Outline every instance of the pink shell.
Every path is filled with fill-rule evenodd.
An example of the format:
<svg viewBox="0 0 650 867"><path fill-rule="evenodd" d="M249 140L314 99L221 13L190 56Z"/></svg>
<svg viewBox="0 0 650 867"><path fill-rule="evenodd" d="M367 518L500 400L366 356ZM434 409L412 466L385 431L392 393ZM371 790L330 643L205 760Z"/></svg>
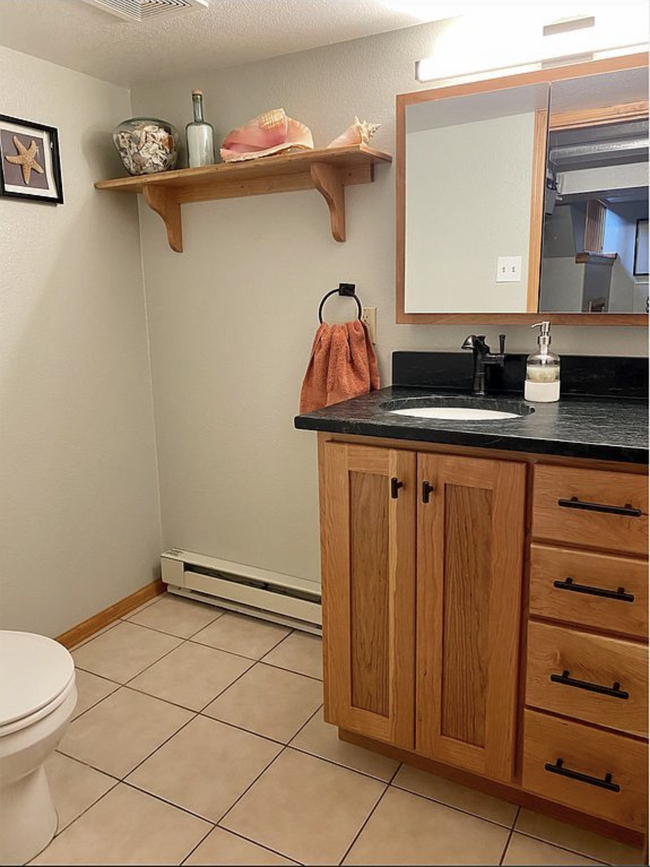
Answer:
<svg viewBox="0 0 650 867"><path fill-rule="evenodd" d="M286 116L284 109L274 109L251 120L240 127L232 130L224 138L220 152L223 161L231 161L251 159L291 149L313 149L314 145L311 131L302 123Z"/></svg>
<svg viewBox="0 0 650 867"><path fill-rule="evenodd" d="M326 148L331 148L346 147L351 145L362 144L367 145L370 139L382 124L375 124L365 121L361 122L355 115L354 123L349 126L344 132L332 141Z"/></svg>

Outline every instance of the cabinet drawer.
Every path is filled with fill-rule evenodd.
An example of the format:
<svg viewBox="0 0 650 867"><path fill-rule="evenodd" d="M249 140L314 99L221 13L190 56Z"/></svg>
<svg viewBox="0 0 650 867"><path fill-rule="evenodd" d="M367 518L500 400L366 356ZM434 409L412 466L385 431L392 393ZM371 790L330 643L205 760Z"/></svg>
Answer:
<svg viewBox="0 0 650 867"><path fill-rule="evenodd" d="M597 553L533 544L531 550L530 593L530 614L640 637L648 637L648 562Z"/></svg>
<svg viewBox="0 0 650 867"><path fill-rule="evenodd" d="M647 803L647 744L624 736L591 728L581 724L526 710L525 715L523 772L522 785L525 790L629 828L645 831Z"/></svg>
<svg viewBox="0 0 650 867"><path fill-rule="evenodd" d="M534 538L555 540L585 547L592 547L646 555L648 547L647 477L643 475L537 465L534 474L533 531Z"/></svg>
<svg viewBox="0 0 650 867"><path fill-rule="evenodd" d="M647 736L648 728L647 708L648 650L646 646L626 641L531 621L528 632L526 704L639 736Z"/></svg>

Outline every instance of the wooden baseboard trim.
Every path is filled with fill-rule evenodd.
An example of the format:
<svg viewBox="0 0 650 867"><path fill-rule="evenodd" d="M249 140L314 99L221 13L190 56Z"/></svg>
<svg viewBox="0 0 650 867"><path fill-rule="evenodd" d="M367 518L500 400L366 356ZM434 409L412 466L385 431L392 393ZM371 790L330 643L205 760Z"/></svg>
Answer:
<svg viewBox="0 0 650 867"><path fill-rule="evenodd" d="M420 755L339 728L338 733L341 740L373 751L457 783L548 816L559 821L575 825L595 833L615 839L623 843L639 848L644 847L644 834L588 815L528 793L517 787L480 777L463 770L437 762Z"/></svg>
<svg viewBox="0 0 650 867"><path fill-rule="evenodd" d="M94 615L56 637L57 641L69 649L90 637L96 633L166 590L166 586L161 580L157 580L144 586L134 593Z"/></svg>

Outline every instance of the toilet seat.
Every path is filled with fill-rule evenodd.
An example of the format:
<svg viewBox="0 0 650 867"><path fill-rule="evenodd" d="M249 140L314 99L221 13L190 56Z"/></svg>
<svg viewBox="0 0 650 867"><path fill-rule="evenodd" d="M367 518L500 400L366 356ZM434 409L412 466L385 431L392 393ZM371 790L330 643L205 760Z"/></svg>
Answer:
<svg viewBox="0 0 650 867"><path fill-rule="evenodd" d="M0 737L12 733L28 726L55 710L67 697L75 684L74 660L68 650L52 639L33 633L10 631L0 631L0 682L2 686L0 693Z"/></svg>

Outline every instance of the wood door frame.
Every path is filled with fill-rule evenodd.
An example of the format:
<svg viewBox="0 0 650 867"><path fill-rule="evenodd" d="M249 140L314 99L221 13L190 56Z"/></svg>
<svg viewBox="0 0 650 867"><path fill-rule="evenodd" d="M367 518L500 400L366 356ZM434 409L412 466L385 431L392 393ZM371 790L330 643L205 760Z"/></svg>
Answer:
<svg viewBox="0 0 650 867"><path fill-rule="evenodd" d="M396 95L396 323L401 324L534 324L539 318L540 312L513 313L406 313L405 308L405 229L406 219L405 201L406 185L405 158L407 106L439 99L457 97L528 85L548 83L598 74L648 67L648 52L634 54L464 84ZM527 298L527 309L537 302L541 269L541 241L543 229L544 190L539 181L545 178L547 130L542 127L536 112L532 175L531 220ZM641 102L590 110L550 114L549 130L573 125L585 126L647 116L648 104ZM647 315L641 314L545 313L543 317L553 324L575 326L647 326Z"/></svg>

